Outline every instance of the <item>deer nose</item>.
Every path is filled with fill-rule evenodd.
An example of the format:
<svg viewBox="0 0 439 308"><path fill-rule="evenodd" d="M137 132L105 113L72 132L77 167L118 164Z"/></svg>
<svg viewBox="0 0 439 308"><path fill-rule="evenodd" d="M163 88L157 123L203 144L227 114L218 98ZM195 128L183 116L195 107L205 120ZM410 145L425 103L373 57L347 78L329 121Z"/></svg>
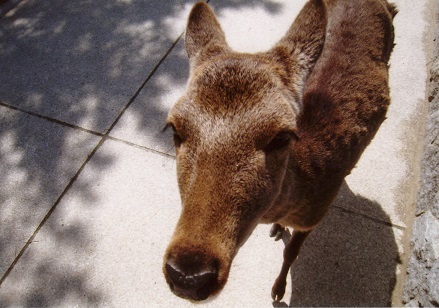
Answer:
<svg viewBox="0 0 439 308"><path fill-rule="evenodd" d="M216 283L218 275L217 270L213 267L198 266L198 268L193 265L187 268L183 268L170 261L168 261L165 266L166 271L169 279L169 284L172 291L177 295L181 297L199 301L207 299L211 294Z"/></svg>

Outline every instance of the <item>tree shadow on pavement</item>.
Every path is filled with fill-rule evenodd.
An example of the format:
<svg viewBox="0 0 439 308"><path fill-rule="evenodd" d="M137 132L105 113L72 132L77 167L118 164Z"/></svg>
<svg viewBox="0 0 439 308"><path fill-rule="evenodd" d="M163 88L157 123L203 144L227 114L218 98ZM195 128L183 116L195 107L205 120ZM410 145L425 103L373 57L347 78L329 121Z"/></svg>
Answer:
<svg viewBox="0 0 439 308"><path fill-rule="evenodd" d="M8 284L11 277L4 276L24 246L48 213L58 205L69 188L74 187L76 197L87 203L98 206L100 197L92 188L98 184L106 169L113 164L115 157L98 151L93 151L103 136L113 124L120 113L135 96L161 59L176 41L184 27L187 12L194 0L153 1L128 0L70 1L24 1L0 20L0 172L2 176L0 180L0 278L4 278L1 288ZM0 305L44 306L79 302L85 305L97 305L105 299L103 293L88 286L88 269L75 267L68 259L58 258L67 248L79 260L88 254L100 239L89 233L90 226L80 221L64 225L52 216L44 224L43 229L49 240L52 257L36 258L34 250L28 250L17 260L23 274L14 276L14 283L19 283L25 292L13 298L0 290ZM139 115L141 130L156 136L153 142L167 144L163 135L155 133L162 128L154 118L165 118L169 108L156 101L174 84L186 84L187 70L176 70L171 64L162 71L170 79L163 83L156 81L146 103L148 109L155 112L145 112L144 105L133 106L133 113ZM276 1L265 0L231 1L215 3L220 9L258 6L272 13L280 9ZM84 164L98 171L90 178L76 177ZM186 55L182 52L172 55L174 63L187 63Z"/></svg>
<svg viewBox="0 0 439 308"><path fill-rule="evenodd" d="M291 270L291 283L292 293L289 306L322 306L331 307L338 306L351 307L358 306L379 307L391 306L392 296L396 281L396 268L400 260L394 233L395 229L389 226L390 218L382 209L380 205L374 202L353 193L345 183L329 212L322 222L309 236ZM348 206L347 202L351 203L349 207L362 207L375 213L381 213L379 217L371 218L343 209ZM274 306L287 306L286 302L274 303Z"/></svg>

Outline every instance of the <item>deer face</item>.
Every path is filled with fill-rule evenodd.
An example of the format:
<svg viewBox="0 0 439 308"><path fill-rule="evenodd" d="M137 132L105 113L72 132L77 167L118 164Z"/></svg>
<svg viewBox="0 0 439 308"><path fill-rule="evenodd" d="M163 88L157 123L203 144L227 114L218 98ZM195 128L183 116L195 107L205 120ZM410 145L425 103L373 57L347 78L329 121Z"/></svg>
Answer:
<svg viewBox="0 0 439 308"><path fill-rule="evenodd" d="M203 299L222 288L226 281L232 259L259 221L260 217L269 209L279 193L287 168L290 147L295 135L295 112L274 78L268 74L266 64L260 63L255 59L227 56L216 60L201 68L191 80L188 93L171 110L168 121L174 130L177 155L177 173L183 208L173 239L166 256L165 273L173 291L181 296L193 299Z"/></svg>
<svg viewBox="0 0 439 308"><path fill-rule="evenodd" d="M226 282L233 258L264 215L274 204L281 190L296 135L295 119L300 107L295 98L300 91L292 91L291 84L300 84L304 79L302 75L293 76L286 81L286 69L279 55L285 53L285 48L257 55L232 53L224 41L224 35L213 13L205 3L198 3L194 8L189 19L186 42L191 64L191 74L186 93L170 111L167 123L174 131L178 180L182 203L182 212L170 244L165 255L164 274L171 289L176 295L193 300L203 300L222 289ZM298 63L295 59L288 58L288 63Z"/></svg>

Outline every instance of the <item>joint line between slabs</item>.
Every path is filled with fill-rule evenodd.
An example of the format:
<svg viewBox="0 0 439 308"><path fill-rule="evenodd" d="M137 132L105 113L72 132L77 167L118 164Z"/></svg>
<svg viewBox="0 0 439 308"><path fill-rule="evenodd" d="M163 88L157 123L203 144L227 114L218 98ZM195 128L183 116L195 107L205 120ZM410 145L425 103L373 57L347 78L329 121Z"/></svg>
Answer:
<svg viewBox="0 0 439 308"><path fill-rule="evenodd" d="M157 150L141 145L122 139L111 136L107 136L107 140L111 140L116 142L120 142L133 147L150 152L163 156L167 158L170 158L175 160L175 155L170 154Z"/></svg>
<svg viewBox="0 0 439 308"><path fill-rule="evenodd" d="M14 106L1 102L0 101L0 106L24 113L31 116L53 123L59 124L59 125L79 130L88 133L92 134L96 136L102 137L104 134L88 129L72 124L53 118L31 111L26 110L22 108Z"/></svg>
<svg viewBox="0 0 439 308"><path fill-rule="evenodd" d="M372 217L368 215L343 208L344 207L336 206L334 205L333 207L338 209L346 213L353 214L364 218L372 221L376 223L384 225L390 227L398 229L404 231L406 230L406 227L404 227L394 224L390 222L385 221Z"/></svg>
<svg viewBox="0 0 439 308"><path fill-rule="evenodd" d="M49 210L43 219L37 227L29 239L17 255L14 260L0 280L0 287L6 279L17 263L26 250L34 240L36 236L45 223L50 217L55 210L58 205L77 179L82 171L90 160L104 142L104 138L102 138L98 144L88 156L81 166L69 182L66 187Z"/></svg>
<svg viewBox="0 0 439 308"><path fill-rule="evenodd" d="M180 40L183 35L184 32L182 32L167 51L164 55L159 61L150 73L145 80L138 89L118 115L115 120L109 128L105 134L105 136L108 136L109 134L116 125L120 119L132 104L136 98L137 98L141 91L153 76L158 69L175 47Z"/></svg>
<svg viewBox="0 0 439 308"><path fill-rule="evenodd" d="M83 130L94 134L98 136L102 137L100 141L88 156L84 162L69 182L66 187L42 220L26 243L15 258L4 274L0 279L0 287L12 271L19 260L33 241L36 236L45 223L50 217L67 192L68 192L82 171L97 151L109 137L111 131L125 112L137 97L142 89L155 73L177 44L183 35L183 31L153 69L146 79L142 84L117 117L105 134L102 134L87 130L83 128L41 115L33 112L26 111L20 108L8 105L0 102L0 105L9 108L26 113L30 115L66 126ZM167 154L156 151L158 153L165 155Z"/></svg>

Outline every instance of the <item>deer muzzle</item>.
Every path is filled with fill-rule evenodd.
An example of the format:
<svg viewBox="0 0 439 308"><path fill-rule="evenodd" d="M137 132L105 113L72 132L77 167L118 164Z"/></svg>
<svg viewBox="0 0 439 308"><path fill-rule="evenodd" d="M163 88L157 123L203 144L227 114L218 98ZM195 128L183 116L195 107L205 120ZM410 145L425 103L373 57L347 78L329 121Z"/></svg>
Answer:
<svg viewBox="0 0 439 308"><path fill-rule="evenodd" d="M167 258L165 265L165 275L167 278L168 283L173 293L183 298L198 301L207 299L215 290L218 284L218 271L217 260L214 259L207 263L203 262L199 255L191 255L189 254L177 259L177 258L171 256Z"/></svg>

